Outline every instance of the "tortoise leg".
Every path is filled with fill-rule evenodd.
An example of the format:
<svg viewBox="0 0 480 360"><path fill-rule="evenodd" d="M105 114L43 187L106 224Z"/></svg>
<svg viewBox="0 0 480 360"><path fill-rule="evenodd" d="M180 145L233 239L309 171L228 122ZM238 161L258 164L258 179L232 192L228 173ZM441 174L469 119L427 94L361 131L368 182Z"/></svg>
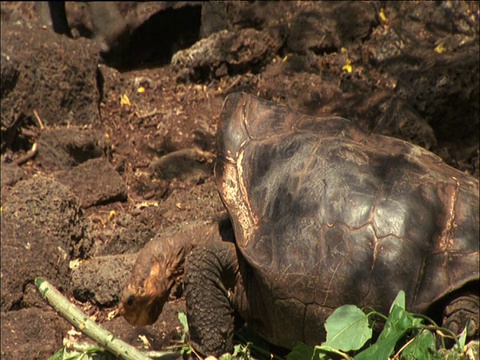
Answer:
<svg viewBox="0 0 480 360"><path fill-rule="evenodd" d="M456 334L458 334L463 331L469 318L470 322L467 332L467 337L471 339L479 336L480 316L479 312L480 306L480 297L476 294L461 294L460 296L456 297L449 302L445 308L443 314L443 327L447 328Z"/></svg>
<svg viewBox="0 0 480 360"><path fill-rule="evenodd" d="M229 242L216 242L194 248L188 257L185 264L186 280L186 298L187 312L190 334L190 339L194 348L203 354L218 356L233 350L234 319L234 309L230 300L230 296L235 286L235 279L238 272L238 261L234 244Z"/></svg>

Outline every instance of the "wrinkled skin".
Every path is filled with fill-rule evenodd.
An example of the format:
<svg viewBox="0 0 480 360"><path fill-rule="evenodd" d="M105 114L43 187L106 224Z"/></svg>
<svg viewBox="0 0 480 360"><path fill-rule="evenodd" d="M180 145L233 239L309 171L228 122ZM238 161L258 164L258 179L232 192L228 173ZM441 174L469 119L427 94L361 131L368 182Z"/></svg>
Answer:
<svg viewBox="0 0 480 360"><path fill-rule="evenodd" d="M324 322L335 308L344 304L372 307L386 314L399 289L405 291L408 310L417 312L444 311L443 323L458 332L471 317L470 337L478 334L479 228L478 180L447 166L440 158L422 148L397 139L362 132L349 121L338 117L316 118L294 113L287 108L246 94L236 93L228 96L223 107L218 135L218 155L215 169L218 189L231 219L207 233L201 246L187 245L198 240L178 237L175 244L189 251L174 251L183 258L188 253L185 263L176 261L186 273L187 309L192 341L201 353L217 355L232 350L234 309L268 341L291 349L299 340L312 345L325 341ZM153 283L164 289L163 283L175 281L164 270ZM122 302L123 309L130 294L145 286L131 282ZM134 274L143 266L145 275L151 267L137 264ZM163 254L151 263L164 262ZM172 246L162 249L171 253ZM126 314L136 311L134 305Z"/></svg>
<svg viewBox="0 0 480 360"><path fill-rule="evenodd" d="M123 291L119 309L119 313L131 324L137 326L149 325L155 322L160 314L174 284L182 278L185 258L188 253L196 246L207 243L222 241L219 233L217 224L195 224L184 231L170 236L163 237L157 236L149 242L139 254L129 282Z"/></svg>

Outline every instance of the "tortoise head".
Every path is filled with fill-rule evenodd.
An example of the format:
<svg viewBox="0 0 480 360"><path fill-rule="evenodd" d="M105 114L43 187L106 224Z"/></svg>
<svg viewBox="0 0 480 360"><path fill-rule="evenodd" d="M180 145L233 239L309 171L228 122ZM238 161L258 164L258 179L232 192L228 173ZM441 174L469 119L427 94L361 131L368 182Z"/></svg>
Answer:
<svg viewBox="0 0 480 360"><path fill-rule="evenodd" d="M183 274L183 266L185 254L184 248L180 243L167 238L157 238L148 243L145 247L139 254L137 259L129 282L123 291L119 309L119 313L131 324L135 326L143 326L153 324L158 318L162 310L165 303L168 299L171 289L176 280Z"/></svg>

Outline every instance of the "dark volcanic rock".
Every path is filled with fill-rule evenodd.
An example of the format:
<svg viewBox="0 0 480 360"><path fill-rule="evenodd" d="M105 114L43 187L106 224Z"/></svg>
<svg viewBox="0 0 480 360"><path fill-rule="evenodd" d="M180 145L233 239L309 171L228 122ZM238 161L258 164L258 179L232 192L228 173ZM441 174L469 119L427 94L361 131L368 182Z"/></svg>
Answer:
<svg viewBox="0 0 480 360"><path fill-rule="evenodd" d="M1 187L8 186L12 186L19 181L25 178L25 173L22 169L21 167L20 167L14 163L8 163L2 162L1 165Z"/></svg>
<svg viewBox="0 0 480 360"><path fill-rule="evenodd" d="M44 131L40 135L38 142L38 155L40 162L44 165L53 165L61 169L70 168L80 164L90 159L98 158L106 154L106 143L104 135L99 132L91 130L83 130L72 128L58 128Z"/></svg>
<svg viewBox="0 0 480 360"><path fill-rule="evenodd" d="M126 200L127 196L127 188L121 177L109 163L106 159L99 158L89 160L82 164L66 172L57 173L56 177L58 181L71 189L78 197L83 208L86 208L91 206L120 200L121 201Z"/></svg>
<svg viewBox="0 0 480 360"><path fill-rule="evenodd" d="M141 212L139 216L128 215L124 216L120 215L116 221L117 226L100 252L101 255L129 254L138 252L144 247L147 242L155 236L155 232L151 225L154 222L142 219L145 212Z"/></svg>
<svg viewBox="0 0 480 360"><path fill-rule="evenodd" d="M39 177L18 182L14 188L8 190L3 199L1 224L2 228L2 240L1 244L2 264L1 310L6 311L30 306L25 301L24 292L28 284L33 283L34 279L40 276L45 278L64 292L68 291L70 276L69 261L74 258L84 256L91 248L91 242L83 237L84 230L83 217L77 199L68 188L51 179Z"/></svg>
<svg viewBox="0 0 480 360"><path fill-rule="evenodd" d="M66 37L50 33L37 26L30 27L5 22L1 22L2 58L1 97L1 118L2 146L12 144L19 126L38 122L34 118L35 110L45 125L57 125L98 123L99 117L98 106L100 98L99 91L97 87L97 67L99 57L91 43L83 39L75 41Z"/></svg>
<svg viewBox="0 0 480 360"><path fill-rule="evenodd" d="M124 255L100 256L86 261L72 271L72 283L73 293L76 299L84 302L89 301L98 306L110 307L116 305L120 299L121 294L123 287L129 278L135 261L137 256L136 254L127 254Z"/></svg>
<svg viewBox="0 0 480 360"><path fill-rule="evenodd" d="M304 53L308 51L312 51L317 54L321 55L325 53L340 52L341 47L346 47L358 44L364 39L368 37L371 32L373 27L377 22L375 5L368 2L328 2L318 3L308 3L303 7L297 5L295 15L291 21L288 33L287 47L291 52L298 53Z"/></svg>
<svg viewBox="0 0 480 360"><path fill-rule="evenodd" d="M385 9L389 27L376 29L369 40L365 43L364 51L372 65L388 75L395 85L395 92L400 96L407 99L410 104L432 126L439 141L450 141L454 138L474 144L478 144L479 138L478 130L480 121L480 87L479 83L480 63L478 59L479 48L478 35L478 18L468 2L429 2L417 7L415 3L404 2L389 2Z"/></svg>
<svg viewBox="0 0 480 360"><path fill-rule="evenodd" d="M1 336L1 359L46 359L59 350L62 346L62 340L64 335L70 327L68 323L64 320L55 312L51 310L44 310L33 308L17 310L1 314L2 319ZM35 347L35 352L31 351Z"/></svg>
<svg viewBox="0 0 480 360"><path fill-rule="evenodd" d="M177 52L172 59L172 63L173 69L180 71L180 78L198 80L198 79L219 78L223 76L246 72L248 71L257 72L265 65L270 62L274 55L282 45L282 40L280 34L273 32L261 32L254 29L244 29L237 32L230 32L226 30L215 33L209 37L201 40L188 49Z"/></svg>

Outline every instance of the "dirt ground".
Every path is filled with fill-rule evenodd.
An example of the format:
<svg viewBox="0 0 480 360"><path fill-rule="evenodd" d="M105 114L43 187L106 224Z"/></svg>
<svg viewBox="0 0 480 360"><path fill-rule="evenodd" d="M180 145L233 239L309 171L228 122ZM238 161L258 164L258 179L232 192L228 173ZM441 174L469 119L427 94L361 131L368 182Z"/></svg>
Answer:
<svg viewBox="0 0 480 360"><path fill-rule="evenodd" d="M197 3L169 2L124 2L118 6L132 31L116 54L100 56L101 47L83 3L67 3L67 14L73 37L57 34L38 20L38 10L33 3L1 2L1 228L1 357L5 359L45 359L59 349L71 326L46 305L34 288L34 278L44 276L87 313L128 343L143 347L138 335L145 335L154 349L162 349L179 339L181 330L176 313L185 310L181 287L175 291L156 325L134 330L123 318L110 319L137 253L156 234L177 231L193 223L217 220L224 210L214 185L215 131L224 97L231 92L244 91L287 105L293 109L311 115L334 114L348 118L364 129L405 139L433 151L451 165L479 178L479 7L478 2L419 2L257 2L217 3L217 9Z"/></svg>

